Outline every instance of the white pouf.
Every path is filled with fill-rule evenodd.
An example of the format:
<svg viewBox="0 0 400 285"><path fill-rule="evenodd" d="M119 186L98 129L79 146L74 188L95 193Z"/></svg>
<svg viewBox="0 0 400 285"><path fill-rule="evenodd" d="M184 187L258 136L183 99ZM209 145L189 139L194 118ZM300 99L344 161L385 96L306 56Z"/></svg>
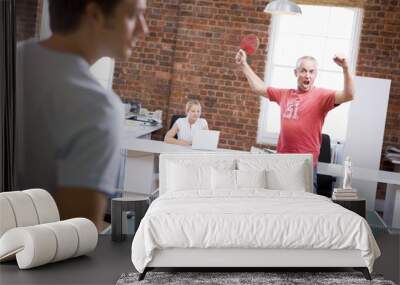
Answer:
<svg viewBox="0 0 400 285"><path fill-rule="evenodd" d="M46 191L42 189L30 189L23 191L17 191L0 193L0 262L16 258L18 265L20 269L26 269L35 267L49 263L83 255L95 249L98 241L98 235L96 227L90 220L83 218L75 218L63 221L59 221L59 213L55 202L51 195Z"/></svg>

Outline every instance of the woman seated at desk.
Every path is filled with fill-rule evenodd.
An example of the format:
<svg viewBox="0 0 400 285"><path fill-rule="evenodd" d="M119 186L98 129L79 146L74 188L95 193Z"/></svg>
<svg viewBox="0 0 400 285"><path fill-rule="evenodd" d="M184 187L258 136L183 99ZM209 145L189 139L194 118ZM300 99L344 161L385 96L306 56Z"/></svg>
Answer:
<svg viewBox="0 0 400 285"><path fill-rule="evenodd" d="M177 119L172 127L167 133L164 140L167 143L188 146L192 144L192 139L195 133L199 130L208 130L208 125L206 119L200 118L201 112L201 103L197 100L189 100L186 105L186 117ZM177 134L177 140L175 137Z"/></svg>

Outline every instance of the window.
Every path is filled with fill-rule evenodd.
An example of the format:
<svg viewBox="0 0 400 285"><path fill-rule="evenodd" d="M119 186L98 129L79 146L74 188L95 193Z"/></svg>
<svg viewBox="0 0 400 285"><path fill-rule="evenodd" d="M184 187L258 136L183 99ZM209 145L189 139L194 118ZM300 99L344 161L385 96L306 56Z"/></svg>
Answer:
<svg viewBox="0 0 400 285"><path fill-rule="evenodd" d="M266 70L264 80L268 86L287 88L296 88L296 79L293 72L297 59L304 55L310 55L316 58L318 62L318 74L314 85L335 90L343 90L343 77L341 68L336 65L332 59L335 54L342 54L348 59L350 70L354 75L357 56L359 35L361 24L361 8L345 8L325 6L300 5L303 13L301 16L278 15L272 17L272 27L269 41L270 43ZM277 104L261 96L261 103L257 143L276 144L280 129L280 110ZM325 120L323 132L329 134L334 141L344 141L346 136L348 111L351 103L346 103L329 112Z"/></svg>

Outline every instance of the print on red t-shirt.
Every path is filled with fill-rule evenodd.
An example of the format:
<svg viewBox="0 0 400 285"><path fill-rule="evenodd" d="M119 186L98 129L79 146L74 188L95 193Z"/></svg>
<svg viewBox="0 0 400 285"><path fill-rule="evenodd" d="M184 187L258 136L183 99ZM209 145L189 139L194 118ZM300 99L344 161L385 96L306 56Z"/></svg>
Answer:
<svg viewBox="0 0 400 285"><path fill-rule="evenodd" d="M297 97L293 102L289 102L287 103L285 111L284 111L282 116L286 119L297 120L299 119L298 115L298 111L300 103L300 101Z"/></svg>

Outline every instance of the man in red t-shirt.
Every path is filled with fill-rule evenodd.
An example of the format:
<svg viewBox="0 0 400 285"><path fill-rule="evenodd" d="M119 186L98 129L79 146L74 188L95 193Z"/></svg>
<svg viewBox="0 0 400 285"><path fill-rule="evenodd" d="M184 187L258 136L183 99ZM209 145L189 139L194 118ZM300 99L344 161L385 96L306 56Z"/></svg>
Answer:
<svg viewBox="0 0 400 285"><path fill-rule="evenodd" d="M280 153L310 153L313 155L314 175L314 192L316 192L316 168L318 161L321 143L321 133L324 120L328 112L337 105L352 100L354 95L354 84L348 68L348 64L345 58L337 56L333 58L334 62L343 69L344 81L344 86L342 91L336 91L314 87L314 82L317 75L317 63L314 57L308 56L304 56L298 59L294 73L297 78L297 89L280 89L266 86L264 82L258 77L248 64L246 53L240 49L235 58L237 64L241 66L244 73L247 78L252 90L264 96L280 105L281 117L281 130L278 141L277 150Z"/></svg>

